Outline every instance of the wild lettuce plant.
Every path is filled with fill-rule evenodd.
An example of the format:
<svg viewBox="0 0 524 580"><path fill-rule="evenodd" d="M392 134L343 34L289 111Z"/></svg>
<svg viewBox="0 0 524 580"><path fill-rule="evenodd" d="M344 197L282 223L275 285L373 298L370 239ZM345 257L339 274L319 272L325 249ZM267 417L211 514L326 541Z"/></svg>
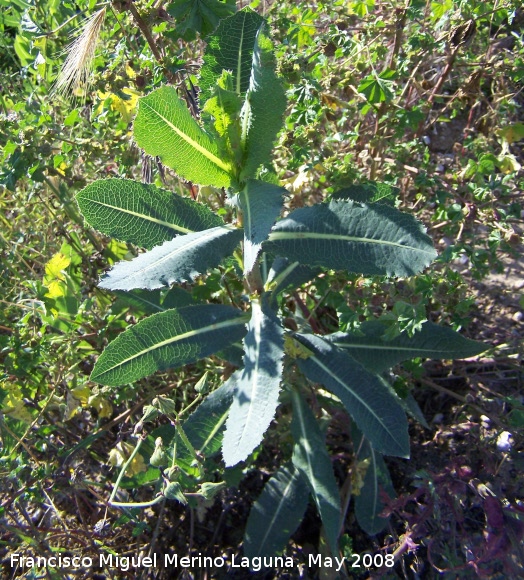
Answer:
<svg viewBox="0 0 524 580"><path fill-rule="evenodd" d="M486 348L448 329L426 321L413 335L384 336L389 325L381 319L363 323L358 332L315 333L304 318L284 325L280 298L328 269L399 278L418 274L437 256L424 227L413 217L396 209L388 186L352 186L336 193L323 203L290 211L285 206L286 194L271 171L272 149L283 122L286 105L285 91L277 74L272 45L264 18L247 8L221 21L208 41L200 77L201 120L195 120L173 86L160 87L141 99L133 130L136 142L149 156L156 156L182 178L200 185L223 188L236 216L230 224L199 202L156 187L124 179L101 180L79 192L77 202L87 222L102 233L146 249L136 258L118 263L103 278L99 287L128 293L129 297L149 304L156 313L131 326L108 345L96 363L90 379L117 388L161 370L180 367L217 353L225 357L241 345L244 362L222 386L210 393L184 423L177 422L165 447L165 468L159 497L175 497L184 502L184 485L202 476L201 465L220 449L226 468L247 460L262 440L281 402L292 412L291 433L294 443L293 455L268 481L248 520L244 545L246 556L270 555L281 549L300 521L311 496L321 516L328 546L335 552L345 513L317 409L344 411L351 420L357 461L367 466L361 491L354 502L358 520L372 534L382 529L380 488L392 488L382 455L409 457L408 414L419 414L413 398L401 398L389 383L387 370L405 359L420 357L448 359L476 355ZM161 302L159 290L195 280L233 254L241 255L242 267L237 270L244 287L243 307L213 303ZM316 413L310 404L312 389L317 389ZM204 496L211 488L203 484L199 489Z"/></svg>

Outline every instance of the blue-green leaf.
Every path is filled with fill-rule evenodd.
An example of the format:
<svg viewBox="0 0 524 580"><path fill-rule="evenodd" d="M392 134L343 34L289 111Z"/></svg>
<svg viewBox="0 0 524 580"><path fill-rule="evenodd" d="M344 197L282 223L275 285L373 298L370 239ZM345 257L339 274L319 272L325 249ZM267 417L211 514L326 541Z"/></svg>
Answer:
<svg viewBox="0 0 524 580"><path fill-rule="evenodd" d="M409 276L419 272L431 262L436 256L431 240L420 223L411 216L382 204L363 205L350 201L333 201L329 203L295 210L276 224L269 236L269 241L263 245L264 250L310 265L317 265L335 269L342 269L367 275Z"/></svg>
<svg viewBox="0 0 524 580"><path fill-rule="evenodd" d="M280 257L276 257L273 262L267 278L265 289L272 292L274 296L291 286L296 288L316 277L321 272L321 268L312 268L301 264L297 261L293 262L286 258Z"/></svg>
<svg viewBox="0 0 524 580"><path fill-rule="evenodd" d="M247 523L244 540L244 554L250 559L257 557L272 557L283 550L291 534L296 530L302 519L307 507L309 492L308 487L300 472L291 465L281 467L267 482L260 496L251 509Z"/></svg>
<svg viewBox="0 0 524 580"><path fill-rule="evenodd" d="M305 399L296 391L292 389L293 417L291 429L295 441L292 462L305 478L322 520L330 548L333 554L337 552L338 539L340 528L340 497L330 458L324 442L324 438L318 424Z"/></svg>
<svg viewBox="0 0 524 580"><path fill-rule="evenodd" d="M223 226L178 237L152 249L132 260L119 262L100 282L99 287L114 290L129 290L137 288L152 289L162 288L171 284L192 280L207 269L218 265L224 258L232 253L242 237L242 230Z"/></svg>
<svg viewBox="0 0 524 580"><path fill-rule="evenodd" d="M145 290L117 291L113 292L118 296L118 301L139 311L148 314L152 314L173 308L177 308L196 303L196 301L191 293L181 288L175 286L167 291L165 290L155 290L151 291Z"/></svg>
<svg viewBox="0 0 524 580"><path fill-rule="evenodd" d="M260 443L275 414L278 402L283 364L283 329L278 319L266 303L264 295L261 301L252 300L252 313L244 343L245 350L244 365L237 383L237 387L226 425L226 429L223 440L223 455L226 466L231 466L245 460Z"/></svg>
<svg viewBox="0 0 524 580"><path fill-rule="evenodd" d="M357 460L360 465L366 465L366 470L360 490L355 490L355 514L358 522L364 531L370 535L375 535L382 531L387 524L388 519L380 516L385 506L380 493L385 493L392 498L396 496L387 467L381 454L375 450L371 444L356 429L352 429L353 441L354 448L358 449Z"/></svg>
<svg viewBox="0 0 524 580"><path fill-rule="evenodd" d="M223 221L205 206L192 200L154 186L126 179L108 179L97 181L89 185L77 194L76 199L83 216L92 227L109 236L149 249L178 235L206 229L222 225Z"/></svg>
<svg viewBox="0 0 524 580"><path fill-rule="evenodd" d="M288 192L285 188L261 181L255 180L248 180L242 192L238 194L240 207L243 213L244 239L244 272L248 273L252 270L262 246L282 209L283 201L283 195Z"/></svg>
<svg viewBox="0 0 524 580"><path fill-rule="evenodd" d="M118 386L132 382L158 371L185 365L206 357L241 339L245 333L246 314L230 306L209 304L189 306L152 315L126 330L107 346L95 365L91 375L91 380L109 386Z"/></svg>
<svg viewBox="0 0 524 580"><path fill-rule="evenodd" d="M355 184L339 190L332 194L331 198L336 200L349 199L361 203L382 203L394 207L395 203L400 191L399 188L384 183L372 182Z"/></svg>
<svg viewBox="0 0 524 580"><path fill-rule="evenodd" d="M231 405L236 387L235 374L230 377L228 381L208 395L204 400L182 425L185 433L194 448L200 453L206 456L210 456L220 450L225 422Z"/></svg>
<svg viewBox="0 0 524 580"><path fill-rule="evenodd" d="M403 361L417 357L422 357L432 359L448 359L465 358L482 353L487 349L487 345L465 338L451 328L440 326L429 321L423 323L420 330L414 333L411 337L404 332L390 340L383 338L388 327L387 323L380 320L375 320L363 323L359 328L359 333L346 333L338 332L325 337L328 341L347 352L369 370L376 373L380 373Z"/></svg>
<svg viewBox="0 0 524 580"><path fill-rule="evenodd" d="M407 418L397 398L382 383L378 377L368 371L345 351L334 346L326 340L314 335L295 334L296 338L313 353L306 359L297 358L297 365L310 380L321 384L339 398L360 429L376 449L385 454L409 458L409 443Z"/></svg>

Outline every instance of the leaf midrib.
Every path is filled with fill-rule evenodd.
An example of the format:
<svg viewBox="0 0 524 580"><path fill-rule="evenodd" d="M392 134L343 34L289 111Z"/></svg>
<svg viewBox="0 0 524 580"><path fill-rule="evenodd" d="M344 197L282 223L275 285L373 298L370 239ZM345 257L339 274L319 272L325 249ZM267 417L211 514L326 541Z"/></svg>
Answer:
<svg viewBox="0 0 524 580"><path fill-rule="evenodd" d="M274 513L274 515L271 519L267 528L267 530L260 543L260 552L261 552L271 531L272 531L274 524L282 510L282 508L286 503L289 493L289 489L291 488L295 478L298 477L297 473L290 473L290 479L283 492L282 491L281 500L277 508Z"/></svg>
<svg viewBox="0 0 524 580"><path fill-rule="evenodd" d="M340 342L330 342L332 345L348 350L355 348L356 349L376 350L397 351L402 351L422 353L440 353L450 355L450 358L457 358L453 351L441 350L432 348L418 347L394 346L383 346L375 344L361 343L357 344Z"/></svg>
<svg viewBox="0 0 524 580"><path fill-rule="evenodd" d="M306 232L300 231L288 232L272 231L268 237L268 241L290 240L303 239L313 239L352 242L391 246L426 254L433 256L435 252L433 249L429 250L422 249L412 246L385 240L377 240L370 238L366 238L354 236L350 236L341 234L327 234L315 232Z"/></svg>
<svg viewBox="0 0 524 580"><path fill-rule="evenodd" d="M283 280L284 280L301 264L297 261L291 263L283 270L270 282L266 282L264 289L267 290L270 288L276 288L281 285Z"/></svg>
<svg viewBox="0 0 524 580"><path fill-rule="evenodd" d="M246 316L239 316L238 318L226 320L180 334L170 338L154 344L149 347L144 349L108 368L103 370L100 374L92 377L95 381L96 380L137 358L144 356L148 353L163 347L194 336L207 332L216 330L227 327L244 323Z"/></svg>
<svg viewBox="0 0 524 580"><path fill-rule="evenodd" d="M244 189L241 195L243 195L245 199L245 208L244 213L245 221L244 219L245 227L244 225L245 237L245 241L251 243L252 231L252 218L250 202L249 196L246 190Z"/></svg>
<svg viewBox="0 0 524 580"><path fill-rule="evenodd" d="M371 445L369 445L371 461L372 461L373 475L373 508L372 512L376 518L376 516L379 495L378 490L378 481L376 461L375 451Z"/></svg>
<svg viewBox="0 0 524 580"><path fill-rule="evenodd" d="M363 405L390 436L398 445L396 438L390 430L384 423L382 419L377 415L367 402L362 399L354 390L350 389L348 385L343 382L338 376L333 374L329 368L325 365L313 354L309 359L313 361L338 383L348 392L353 396Z"/></svg>
<svg viewBox="0 0 524 580"><path fill-rule="evenodd" d="M215 436L220 430L226 421L228 417L229 411L229 407L222 415L209 435L202 445L199 450L202 453L204 453L207 447L213 440Z"/></svg>
<svg viewBox="0 0 524 580"><path fill-rule="evenodd" d="M315 484L317 480L314 476L314 469L310 458L312 454L312 450L307 437L306 428L302 406L299 399L300 395L293 393L294 397L296 397L296 404L294 410L297 414L297 418L299 422L299 426L301 431L301 440L299 444L303 446L305 452L308 469L310 474L309 481L315 489L315 496L319 495Z"/></svg>
<svg viewBox="0 0 524 580"><path fill-rule="evenodd" d="M215 165L229 175L231 169L231 165L224 162L180 129L156 109L150 105L147 101L143 100L141 106L145 106L149 108L149 110L155 114L169 126L172 130L192 147L199 152Z"/></svg>
<svg viewBox="0 0 524 580"><path fill-rule="evenodd" d="M244 16L243 24L241 30L240 40L237 58L237 64L236 93L241 96L241 69L242 51L244 32L246 16Z"/></svg>
<svg viewBox="0 0 524 580"><path fill-rule="evenodd" d="M257 401L256 393L260 366L259 362L261 359L260 354L260 350L262 346L261 333L261 317L254 328L254 336L256 348L254 354L255 365L252 371L253 375L251 379L251 403L249 406L248 413L242 430L237 442L237 450L241 445L242 441L248 425L249 425L254 406L253 401ZM255 312L259 315L263 314L260 308L254 301L252 307L252 317ZM247 369L245 365L242 378L242 382L246 380ZM248 356L246 349L246 360Z"/></svg>
<svg viewBox="0 0 524 580"><path fill-rule="evenodd" d="M95 204L125 213L161 225L168 227L173 230L178 231L182 233L191 233L195 231L172 223L164 221L154 217L114 205L96 200L90 199L88 200L92 203Z"/></svg>
<svg viewBox="0 0 524 580"><path fill-rule="evenodd" d="M151 269L156 267L164 262L173 258L177 253L189 251L194 246L199 246L204 242L211 240L216 237L219 232L218 230L222 230L224 235L228 232L236 231L233 229L222 226L218 226L215 228L210 229L208 235L199 236L187 243L174 249L167 254L147 264L138 270L135 271L131 274L125 274L125 278L129 280L137 277L141 278L144 273ZM141 254L142 257L148 254Z"/></svg>

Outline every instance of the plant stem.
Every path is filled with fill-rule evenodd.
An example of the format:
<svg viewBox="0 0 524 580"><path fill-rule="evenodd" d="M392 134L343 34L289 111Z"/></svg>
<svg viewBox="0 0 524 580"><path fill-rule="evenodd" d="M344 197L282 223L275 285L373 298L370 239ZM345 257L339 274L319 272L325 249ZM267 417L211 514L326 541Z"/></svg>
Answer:
<svg viewBox="0 0 524 580"><path fill-rule="evenodd" d="M381 123L381 121L388 109L388 103L384 100L380 105L376 115L374 134L376 144L370 151L371 158L370 175L370 180L375 180L378 168L378 164L385 140L384 129L386 129L388 124ZM395 24L395 35L393 48L390 57L389 62L386 69L395 70L397 64L397 60L402 44L404 30L406 23L407 13L411 0L406 0L404 8L396 8L397 18Z"/></svg>
<svg viewBox="0 0 524 580"><path fill-rule="evenodd" d="M116 495L121 481L127 469L138 452L144 440L144 437L139 437L137 444L135 448L126 462L123 466L119 474L112 492L110 497L107 503L112 506L115 505L123 506L126 505L128 506L130 504L125 504L114 502L112 501ZM158 501L154 502L158 504ZM162 499L162 496L159 498Z"/></svg>
<svg viewBox="0 0 524 580"><path fill-rule="evenodd" d="M17 441L17 446L20 445L23 447L36 464L37 466L41 465L39 461L34 455L31 450L22 439L18 438L18 437L7 425L2 418L0 421L0 428L5 429L10 436Z"/></svg>
<svg viewBox="0 0 524 580"><path fill-rule="evenodd" d="M160 64L164 65L162 56L160 53L149 28L139 13L135 6L133 2L129 2L128 7L137 25L146 39L147 42L155 58Z"/></svg>
<svg viewBox="0 0 524 580"><path fill-rule="evenodd" d="M120 502L110 501L108 502L111 507L136 508L141 508L150 507L157 504L166 499L163 495L159 495L153 500L146 502L140 502L136 503L132 502Z"/></svg>
<svg viewBox="0 0 524 580"><path fill-rule="evenodd" d="M312 314L306 305L299 296L297 291L293 291L293 297L298 307L299 307L307 321L311 326L311 327L316 334L324 334L321 327L316 319Z"/></svg>

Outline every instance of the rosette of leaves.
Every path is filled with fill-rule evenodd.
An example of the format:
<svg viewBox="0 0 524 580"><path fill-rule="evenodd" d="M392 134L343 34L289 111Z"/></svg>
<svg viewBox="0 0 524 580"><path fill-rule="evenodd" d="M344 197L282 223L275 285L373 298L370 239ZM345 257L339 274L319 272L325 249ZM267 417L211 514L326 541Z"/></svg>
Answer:
<svg viewBox="0 0 524 580"><path fill-rule="evenodd" d="M370 463L356 506L361 525L372 534L383 526L379 489L389 481L382 455L409 456L407 412L413 413L414 402L400 398L384 377L384 371L403 360L415 357L455 358L476 355L485 347L427 321L413 337L402 334L388 341L383 338L388 325L379 321L364 324L360 333L315 334L308 326L295 333L283 325L278 296L316 277L323 270L344 270L363 274L402 277L418 274L437 256L421 223L392 206L387 186L348 188L327 202L291 211L283 218L286 190L263 177L270 174L272 146L282 125L286 104L284 88L276 73L272 45L263 18L247 8L221 21L209 39L200 76L202 121L195 120L173 87L165 86L140 99L133 132L137 144L185 179L201 185L224 188L237 214L235 225L228 224L200 203L148 185L117 179L94 182L78 194L77 200L86 221L101 232L146 249L136 258L116 264L99 285L147 305L151 315L130 327L109 344L98 360L91 375L93 381L115 387L141 379L156 371L185 365L241 343L243 352L242 364L225 384L209 395L181 427L185 434L182 439L194 460L201 461L220 450L226 467L246 461L262 441L280 403L292 408L291 432L295 445L288 462L269 480L248 521L244 545L246 556L269 555L282 549L304 513L309 496L313 500L321 516L328 545L335 552L343 520L338 487L320 424L308 403L311 388L323 388L326 414L344 409L358 428L362 461ZM176 299L160 303L158 291L203 276L242 245L243 279L250 305L244 311L228 305L194 303L186 292L178 307Z"/></svg>

